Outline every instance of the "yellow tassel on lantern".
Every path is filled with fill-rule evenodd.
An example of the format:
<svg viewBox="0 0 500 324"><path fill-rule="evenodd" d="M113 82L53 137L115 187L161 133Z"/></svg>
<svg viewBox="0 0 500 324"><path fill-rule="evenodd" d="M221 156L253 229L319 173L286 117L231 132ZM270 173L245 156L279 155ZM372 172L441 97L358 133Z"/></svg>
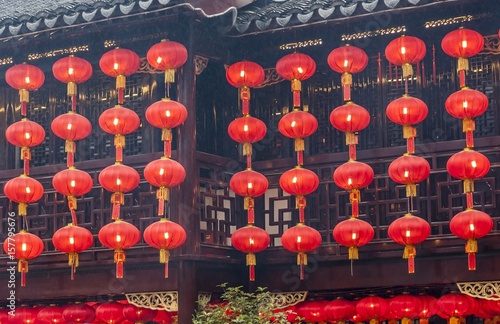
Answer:
<svg viewBox="0 0 500 324"><path fill-rule="evenodd" d="M380 322L376 319L370 319L369 323L372 324L377 324Z"/></svg>
<svg viewBox="0 0 500 324"><path fill-rule="evenodd" d="M123 75L118 75L116 78L116 89L125 88L126 84L126 77Z"/></svg>
<svg viewBox="0 0 500 324"><path fill-rule="evenodd" d="M302 195L298 195L297 197L296 195L296 208L302 208L306 207L306 203L307 203L306 197Z"/></svg>
<svg viewBox="0 0 500 324"><path fill-rule="evenodd" d="M360 202L360 193L359 189L351 189L349 196L350 201L351 203L356 202Z"/></svg>
<svg viewBox="0 0 500 324"><path fill-rule="evenodd" d="M27 273L28 271L28 261L24 259L20 259L18 262L18 272L22 272Z"/></svg>
<svg viewBox="0 0 500 324"><path fill-rule="evenodd" d="M417 256L416 255L416 250L415 246L411 245L405 245L404 253L403 254L403 258L406 259Z"/></svg>
<svg viewBox="0 0 500 324"><path fill-rule="evenodd" d="M119 204L123 205L124 203L124 194L120 192L116 192L112 194L111 199L111 203L114 204L116 203Z"/></svg>
<svg viewBox="0 0 500 324"><path fill-rule="evenodd" d="M250 253L246 255L246 265L249 266L253 266L251 265L255 266L256 264L256 257L254 253Z"/></svg>
<svg viewBox="0 0 500 324"><path fill-rule="evenodd" d="M477 240L473 239L468 239L465 246L465 252L468 253L477 253L478 251L478 247Z"/></svg>
<svg viewBox="0 0 500 324"><path fill-rule="evenodd" d="M293 79L291 82L291 85L292 91L301 91L302 89L301 85L301 81L297 79Z"/></svg>
<svg viewBox="0 0 500 324"><path fill-rule="evenodd" d="M75 196L69 195L71 196L67 196L68 204L69 209L72 210L76 210L77 208L77 200Z"/></svg>
<svg viewBox="0 0 500 324"><path fill-rule="evenodd" d="M29 147L21 147L21 160L31 160L31 152Z"/></svg>
<svg viewBox="0 0 500 324"><path fill-rule="evenodd" d="M248 142L247 142L243 144L243 155L245 156L252 155L252 144Z"/></svg>
<svg viewBox="0 0 500 324"><path fill-rule="evenodd" d="M115 263L120 262L124 262L126 261L126 257L125 252L121 249L116 249L114 252L114 261Z"/></svg>
<svg viewBox="0 0 500 324"><path fill-rule="evenodd" d="M450 317L448 321L448 324L460 324L460 319L457 317Z"/></svg>
<svg viewBox="0 0 500 324"><path fill-rule="evenodd" d="M160 249L160 263L164 264L169 262L169 258L170 254L169 250L165 249Z"/></svg>
<svg viewBox="0 0 500 324"><path fill-rule="evenodd" d="M348 258L351 260L355 260L359 259L359 257L358 248L355 246L350 246L348 250Z"/></svg>
<svg viewBox="0 0 500 324"><path fill-rule="evenodd" d="M413 319L406 318L402 318L401 320L401 324L409 324L413 323Z"/></svg>
<svg viewBox="0 0 500 324"><path fill-rule="evenodd" d="M114 138L114 146L117 147L125 147L125 138L124 136L120 134L116 134Z"/></svg>
<svg viewBox="0 0 500 324"><path fill-rule="evenodd" d="M304 139L300 138L296 138L295 141L295 151L304 151L305 148Z"/></svg>
<svg viewBox="0 0 500 324"><path fill-rule="evenodd" d="M76 151L76 143L74 141L70 140L66 140L65 143L65 152L70 153L75 153Z"/></svg>
<svg viewBox="0 0 500 324"><path fill-rule="evenodd" d="M156 194L156 198L160 200L167 201L169 200L169 188L165 187L161 187L157 190Z"/></svg>
<svg viewBox="0 0 500 324"><path fill-rule="evenodd" d="M346 145L357 145L358 143L358 138L357 134L356 134L352 132L345 132L346 136Z"/></svg>
<svg viewBox="0 0 500 324"><path fill-rule="evenodd" d="M18 208L18 212L19 216L26 216L27 214L27 210L28 204L24 203L20 202L22 203L19 203Z"/></svg>
<svg viewBox="0 0 500 324"><path fill-rule="evenodd" d="M407 139L410 138L416 137L417 133L416 128L410 125L403 125L403 138Z"/></svg>
<svg viewBox="0 0 500 324"><path fill-rule="evenodd" d="M29 102L29 91L26 89L21 89L19 90L20 100L22 102Z"/></svg>
<svg viewBox="0 0 500 324"><path fill-rule="evenodd" d="M413 68L411 64L407 63L405 63L404 65L403 63L402 70L403 74L401 75L404 77L408 77L412 75L413 75Z"/></svg>
<svg viewBox="0 0 500 324"><path fill-rule="evenodd" d="M254 199L251 197L245 197L244 200L244 210L248 210L250 208L254 208Z"/></svg>
<svg viewBox="0 0 500 324"><path fill-rule="evenodd" d="M175 81L175 69L166 69L165 72L165 80L164 78L165 83L174 83Z"/></svg>
<svg viewBox="0 0 500 324"><path fill-rule="evenodd" d="M464 179L463 184L463 189L465 193L470 192L474 192L474 180L472 179Z"/></svg>
<svg viewBox="0 0 500 324"><path fill-rule="evenodd" d="M71 266L78 267L79 263L79 260L78 253L74 252L72 252L68 254L68 265Z"/></svg>
<svg viewBox="0 0 500 324"><path fill-rule="evenodd" d="M464 118L462 122L463 130L463 132L472 131L476 130L475 129L475 123L473 119L469 118Z"/></svg>
<svg viewBox="0 0 500 324"><path fill-rule="evenodd" d="M342 75L341 80L342 85L352 85L352 75L349 73L348 72L344 72Z"/></svg>
<svg viewBox="0 0 500 324"><path fill-rule="evenodd" d="M76 94L77 90L77 86L76 83L72 82L69 82L67 85L67 94L68 96L72 96Z"/></svg>
<svg viewBox="0 0 500 324"><path fill-rule="evenodd" d="M406 184L406 197L415 197L416 195L416 184L410 183L411 184Z"/></svg>
<svg viewBox="0 0 500 324"><path fill-rule="evenodd" d="M307 254L303 252L299 252L297 255L297 265L308 265Z"/></svg>
<svg viewBox="0 0 500 324"><path fill-rule="evenodd" d="M241 88L240 89L240 98L241 100L245 100L247 101L251 99L250 90L250 88L245 86Z"/></svg>
<svg viewBox="0 0 500 324"><path fill-rule="evenodd" d="M163 128L162 131L162 141L172 140L172 133L171 129L167 128Z"/></svg>
<svg viewBox="0 0 500 324"><path fill-rule="evenodd" d="M463 71L468 71L469 69L469 63L468 59L463 57L460 57L458 58L457 71L465 70Z"/></svg>

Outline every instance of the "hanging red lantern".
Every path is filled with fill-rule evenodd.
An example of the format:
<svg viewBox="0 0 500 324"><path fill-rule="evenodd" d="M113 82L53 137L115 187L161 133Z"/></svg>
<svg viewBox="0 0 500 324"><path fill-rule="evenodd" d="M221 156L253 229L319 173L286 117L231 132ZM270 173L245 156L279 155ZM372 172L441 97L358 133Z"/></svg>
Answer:
<svg viewBox="0 0 500 324"><path fill-rule="evenodd" d="M354 316L356 315L356 306L353 302L340 298L338 298L327 303L325 307L326 319L331 322L334 322L338 324L344 324L348 321Z"/></svg>
<svg viewBox="0 0 500 324"><path fill-rule="evenodd" d="M77 225L77 222L75 210L77 209L77 197L82 196L86 194L91 190L93 185L93 181L90 175L86 172L70 167L69 169L63 170L55 174L52 180L52 184L55 190L59 193L66 196L68 201L68 205L72 215L74 225Z"/></svg>
<svg viewBox="0 0 500 324"><path fill-rule="evenodd" d="M28 204L33 203L41 199L44 193L44 189L41 183L35 179L32 178L25 175L21 175L6 182L4 186L4 194L12 201L18 203L18 216L27 216L27 208Z"/></svg>
<svg viewBox="0 0 500 324"><path fill-rule="evenodd" d="M374 175L373 169L368 165L362 162L350 160L336 168L333 174L333 179L336 185L346 190L350 191L349 198L352 205L352 213L353 217L357 217L359 214L359 203L361 199L360 189L368 186L373 181Z"/></svg>
<svg viewBox="0 0 500 324"><path fill-rule="evenodd" d="M248 211L248 223L253 224L254 222L254 198L258 197L262 195L267 191L268 185L268 181L266 177L260 173L249 169L235 173L231 178L229 185L231 189L238 195L244 197L244 209Z"/></svg>
<svg viewBox="0 0 500 324"><path fill-rule="evenodd" d="M102 227L98 234L98 238L102 245L114 250L114 261L116 264L116 278L123 278L123 263L126 259L124 249L130 248L138 243L140 239L140 231L133 225L127 222L118 219Z"/></svg>
<svg viewBox="0 0 500 324"><path fill-rule="evenodd" d="M460 324L460 317L464 316L468 312L470 308L470 300L464 295L456 293L450 293L452 294L447 294L440 297L437 302L437 307L438 309L437 314L441 317L447 319L449 324Z"/></svg>
<svg viewBox="0 0 500 324"><path fill-rule="evenodd" d="M430 317L434 316L437 312L437 298L434 297L429 295L419 295L418 297L420 300L420 304L421 306L419 314L419 324L428 324L429 320Z"/></svg>
<svg viewBox="0 0 500 324"><path fill-rule="evenodd" d="M363 50L355 46L346 45L332 50L328 56L327 61L331 69L338 73L342 73L341 81L343 88L343 96L345 102L351 100L350 87L352 84L352 74L360 72L364 70L368 63L368 56Z"/></svg>
<svg viewBox="0 0 500 324"><path fill-rule="evenodd" d="M282 135L291 138L295 139L295 150L298 155L298 166L303 164L304 138L311 136L318 128L318 122L316 118L311 114L306 111L302 111L294 108L294 110L284 115L280 120L278 124L278 129Z"/></svg>
<svg viewBox="0 0 500 324"><path fill-rule="evenodd" d="M116 162L122 162L123 158L123 147L125 147L125 137L123 136L134 132L140 125L140 117L132 110L118 105L104 111L99 118L99 126L106 132L110 134L115 135L114 140L114 145L116 149Z"/></svg>
<svg viewBox="0 0 500 324"><path fill-rule="evenodd" d="M28 261L39 256L42 252L44 248L44 243L39 237L23 230L18 233L11 236L11 239L4 241L3 246L5 253L13 257L18 260L18 272L21 272L21 287L26 287L26 274L28 271Z"/></svg>
<svg viewBox="0 0 500 324"><path fill-rule="evenodd" d="M293 169L287 171L283 173L280 177L279 183L281 188L288 194L296 196L296 206L299 210L299 222L304 223L304 210L307 204L305 196L310 194L318 188L319 184L319 179L315 172L303 168L298 166Z"/></svg>
<svg viewBox="0 0 500 324"><path fill-rule="evenodd" d="M80 324L91 323L95 318L95 309L92 307L85 304L76 304L74 305L70 305L66 306L63 312L63 317L66 323L73 323L77 324L82 323Z"/></svg>
<svg viewBox="0 0 500 324"><path fill-rule="evenodd" d="M302 88L301 81L308 79L316 72L316 63L310 56L300 53L293 53L283 56L276 64L276 71L278 75L287 80L291 81L291 87L293 94L293 107L300 107L300 93Z"/></svg>
<svg viewBox="0 0 500 324"><path fill-rule="evenodd" d="M270 237L268 233L264 230L260 228L256 227L252 225L248 225L238 229L232 234L231 239L231 243L234 248L239 251L246 254L246 265L249 266L249 275L250 281L255 281L255 272L256 258L255 254L265 249L269 246L270 242Z"/></svg>
<svg viewBox="0 0 500 324"><path fill-rule="evenodd" d="M413 75L413 71L412 64L415 64L419 62L425 57L426 53L426 46L424 42L420 39L412 36L404 36L404 35L390 42L385 49L385 55L389 62L393 64L398 66L402 66L403 73L402 76L406 78Z"/></svg>
<svg viewBox="0 0 500 324"><path fill-rule="evenodd" d="M100 69L108 76L116 78L116 88L118 92L118 104L123 104L124 92L126 84L126 77L131 75L137 71L140 65L140 58L136 53L130 50L121 48L116 48L103 54L99 62Z"/></svg>
<svg viewBox="0 0 500 324"><path fill-rule="evenodd" d="M71 55L68 57L62 58L58 60L53 64L52 69L53 74L56 79L62 82L67 84L67 95L72 98L72 111L76 111L76 102L77 84L82 83L86 81L91 77L92 73L92 65L87 60Z"/></svg>
<svg viewBox="0 0 500 324"><path fill-rule="evenodd" d="M125 320L125 316L123 315L123 311L126 305L116 302L109 302L98 305L95 312L96 314L96 319L106 324L110 324L121 323Z"/></svg>
<svg viewBox="0 0 500 324"><path fill-rule="evenodd" d="M68 154L68 159L67 163L70 168L74 163L74 154L76 151L76 146L75 141L81 140L89 136L92 130L92 126L89 120L83 116L72 111L65 114L57 116L51 123L51 131L57 136L65 140L65 150Z"/></svg>
<svg viewBox="0 0 500 324"><path fill-rule="evenodd" d="M465 87L465 71L469 70L468 58L476 55L481 52L484 47L484 39L482 35L475 31L461 27L460 29L452 31L443 37L441 44L443 51L448 55L458 59L457 71L459 71L460 77L460 87Z"/></svg>
<svg viewBox="0 0 500 324"><path fill-rule="evenodd" d="M21 115L26 117L27 109L27 104L29 101L29 91L33 91L39 89L43 84L45 80L45 75L41 69L33 65L24 63L22 64L18 64L11 67L6 71L5 75L5 79L8 84L13 88L19 90L20 100L22 105L21 110Z"/></svg>
<svg viewBox="0 0 500 324"><path fill-rule="evenodd" d="M424 158L412 155L404 155L394 160L389 166L388 172L391 179L395 182L406 186L406 197L415 197L417 193L416 190L416 184L421 182L428 178L430 174L430 165Z"/></svg>
<svg viewBox="0 0 500 324"><path fill-rule="evenodd" d="M300 223L295 226L287 229L282 235L281 240L283 247L287 250L293 253L297 253L297 263L300 267L300 280L304 280L304 266L307 265L307 253L316 250L321 245L322 239L321 234L317 230L302 223Z"/></svg>
<svg viewBox="0 0 500 324"><path fill-rule="evenodd" d="M413 323L413 319L418 317L420 312L421 307L421 303L419 298L415 296L408 294L403 294L394 297L390 301L389 305L391 310L397 317L401 319L401 324L408 324Z"/></svg>
<svg viewBox="0 0 500 324"><path fill-rule="evenodd" d="M305 301L297 304L296 309L297 314L307 322L313 323L320 322L324 322L326 319L326 314L325 309L328 302L323 300L316 301Z"/></svg>
<svg viewBox="0 0 500 324"><path fill-rule="evenodd" d="M42 309L40 308L35 308L23 306L24 307L20 307L16 308L14 315L9 317L10 322L6 322L6 323L19 324L31 324L36 323L37 314Z"/></svg>
<svg viewBox="0 0 500 324"><path fill-rule="evenodd" d="M165 263L165 278L168 278L168 265L170 253L169 250L179 247L186 241L186 232L181 226L165 218L163 218L158 221L148 226L145 230L143 236L146 243L152 247L160 250L160 263Z"/></svg>
<svg viewBox="0 0 500 324"><path fill-rule="evenodd" d="M88 230L79 226L76 226L70 223L68 225L56 231L52 237L52 241L56 249L60 251L68 254L68 263L71 267L71 280L73 280L75 271L79 264L78 252L79 253L88 249L92 246L94 241L92 233Z"/></svg>
<svg viewBox="0 0 500 324"><path fill-rule="evenodd" d="M64 309L63 307L55 306L50 306L48 307L43 307L38 313L36 319L36 323L43 324L62 323L66 323L63 317L63 313Z"/></svg>
<svg viewBox="0 0 500 324"><path fill-rule="evenodd" d="M123 312L125 319L137 324L146 323L151 321L155 318L157 311L152 309L142 307L138 307L134 305L130 304L129 304L124 307Z"/></svg>
<svg viewBox="0 0 500 324"><path fill-rule="evenodd" d="M348 249L348 256L350 260L354 260L359 258L358 248L367 244L373 239L374 235L374 230L372 226L365 221L361 220L357 218L352 217L348 219L343 221L342 221L335 226L333 232L333 236L336 242L347 247Z"/></svg>
<svg viewBox="0 0 500 324"><path fill-rule="evenodd" d="M42 126L25 118L24 117L21 121L13 123L6 130L5 135L10 144L21 147L21 160L24 160L24 173L29 176L29 162L32 158L30 148L41 144L45 139L46 133Z"/></svg>
<svg viewBox="0 0 500 324"><path fill-rule="evenodd" d="M118 219L120 214L120 205L123 205L125 197L124 194L136 188L140 181L140 174L133 168L117 163L107 167L101 171L98 178L99 182L103 188L113 193L111 199L111 203L113 204L112 219Z"/></svg>
<svg viewBox="0 0 500 324"><path fill-rule="evenodd" d="M160 158L162 159L155 160L147 164L144 170L144 177L152 186L159 187L156 193L156 197L159 201L158 210L158 216L164 216L164 203L169 200L170 192L170 188L178 186L184 181L186 174L184 167L176 161L165 157Z"/></svg>
<svg viewBox="0 0 500 324"><path fill-rule="evenodd" d="M158 70L165 71L165 82L171 83L175 82L175 70L185 64L188 57L188 53L185 46L177 42L164 39L161 42L154 45L147 51L147 59L149 64Z"/></svg>
<svg viewBox="0 0 500 324"><path fill-rule="evenodd" d="M369 125L370 119L370 115L368 111L364 108L352 102L349 102L345 104L336 108L331 112L330 117L330 122L334 128L346 133L346 145L352 145L357 144L357 139L355 133L360 131L364 129Z"/></svg>
<svg viewBox="0 0 500 324"><path fill-rule="evenodd" d="M243 155L247 157L247 167L251 167L250 166L252 151L252 144L261 140L265 137L267 130L265 123L258 119L247 115L244 116L236 119L231 122L228 127L228 133L231 138L235 141L239 143L243 144Z"/></svg>
<svg viewBox="0 0 500 324"><path fill-rule="evenodd" d="M391 239L397 243L405 246L403 257L404 259L408 259L408 273L414 273L415 270L414 265L414 259L416 255L416 250L415 245L419 244L427 239L431 231L430 225L424 219L412 215L408 213L404 216L397 219L391 223L388 229L388 234Z"/></svg>
<svg viewBox="0 0 500 324"><path fill-rule="evenodd" d="M467 241L465 248L465 252L468 253L468 262L469 270L476 270L475 252L476 254L478 252L477 239L485 236L490 232L493 227L493 221L489 215L483 212L471 209L468 209L455 215L451 220L449 225L451 231L454 235Z"/></svg>
<svg viewBox="0 0 500 324"><path fill-rule="evenodd" d="M254 88L260 85L264 80L265 76L263 68L259 64L249 61L242 61L232 64L226 71L226 78L229 83L233 86L239 89L239 95L242 102L242 111L243 115L249 115L250 88Z"/></svg>
<svg viewBox="0 0 500 324"><path fill-rule="evenodd" d="M383 298L376 296L368 296L358 301L357 306L356 304L356 309L359 315L364 318L369 319L370 324L376 324L380 321L384 319L384 318L389 312L389 305L387 301Z"/></svg>

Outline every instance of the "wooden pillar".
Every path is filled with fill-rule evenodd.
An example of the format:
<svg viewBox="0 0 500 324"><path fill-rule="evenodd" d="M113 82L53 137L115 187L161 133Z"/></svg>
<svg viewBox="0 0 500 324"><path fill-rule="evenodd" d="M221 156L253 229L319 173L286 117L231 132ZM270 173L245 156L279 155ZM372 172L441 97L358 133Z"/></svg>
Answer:
<svg viewBox="0 0 500 324"><path fill-rule="evenodd" d="M188 113L187 119L178 131L178 160L184 167L186 171L186 177L180 188L177 206L173 206L173 212L177 213L179 224L186 230L187 238L181 249L182 259L179 265L178 283L179 309L179 323L191 323L192 316L196 305L197 295L196 274L195 255L199 253L199 227L200 222L199 209L199 195L198 172L196 161L196 82L194 59L196 38L193 23L193 17L187 17L187 21L185 21L186 33L181 42L186 46L188 53L188 60L180 71L178 78L178 101L186 106Z"/></svg>

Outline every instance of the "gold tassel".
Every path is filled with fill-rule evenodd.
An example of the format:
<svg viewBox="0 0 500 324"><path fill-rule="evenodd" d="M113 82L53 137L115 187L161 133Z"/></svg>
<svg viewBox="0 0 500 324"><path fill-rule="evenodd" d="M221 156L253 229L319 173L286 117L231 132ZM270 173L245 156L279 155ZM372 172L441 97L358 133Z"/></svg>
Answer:
<svg viewBox="0 0 500 324"><path fill-rule="evenodd" d="M111 203L113 204L118 203L122 205L124 204L124 194L120 192L116 192L112 194L111 199Z"/></svg>
<svg viewBox="0 0 500 324"><path fill-rule="evenodd" d="M172 133L171 129L167 128L163 128L162 131L162 141L172 140Z"/></svg>
<svg viewBox="0 0 500 324"><path fill-rule="evenodd" d="M125 252L121 249L116 249L114 252L114 261L115 263L120 262L124 262L126 261L126 257Z"/></svg>
<svg viewBox="0 0 500 324"><path fill-rule="evenodd" d="M74 141L70 140L66 140L65 143L65 152L70 153L75 153L76 151L76 143Z"/></svg>
<svg viewBox="0 0 500 324"><path fill-rule="evenodd" d="M252 144L248 142L245 142L243 145L243 154L244 156L251 155L252 155Z"/></svg>
<svg viewBox="0 0 500 324"><path fill-rule="evenodd" d="M77 87L76 83L72 82L69 82L67 85L67 94L68 96L72 96L76 94L77 88Z"/></svg>
<svg viewBox="0 0 500 324"><path fill-rule="evenodd" d="M251 97L250 92L250 88L246 86L245 86L240 89L240 99L243 100L249 101Z"/></svg>
<svg viewBox="0 0 500 324"><path fill-rule="evenodd" d="M369 324L378 324L379 323L378 319L372 318L374 319L370 319Z"/></svg>
<svg viewBox="0 0 500 324"><path fill-rule="evenodd" d="M478 252L478 247L477 240L473 239L468 239L465 246L465 252L468 253L474 253Z"/></svg>
<svg viewBox="0 0 500 324"><path fill-rule="evenodd" d="M21 202L20 204L19 202L18 208L18 212L19 216L26 216L27 214L27 210L28 204Z"/></svg>
<svg viewBox="0 0 500 324"><path fill-rule="evenodd" d="M403 138L406 139L416 137L416 134L417 136L416 128L410 125L403 125Z"/></svg>
<svg viewBox="0 0 500 324"><path fill-rule="evenodd" d="M413 68L411 64L407 63L404 63L402 67L402 75L403 77L407 77L413 75Z"/></svg>
<svg viewBox="0 0 500 324"><path fill-rule="evenodd" d="M474 192L474 180L472 179L464 179L463 182L463 189L465 193L470 192Z"/></svg>
<svg viewBox="0 0 500 324"><path fill-rule="evenodd" d="M79 263L79 260L78 253L74 252L72 252L68 254L68 265L71 266L78 267Z"/></svg>
<svg viewBox="0 0 500 324"><path fill-rule="evenodd" d="M307 254L303 252L299 252L297 255L297 265L308 265Z"/></svg>
<svg viewBox="0 0 500 324"><path fill-rule="evenodd" d="M291 85L292 91L301 91L302 89L301 85L301 81L297 79L293 79L291 82Z"/></svg>
<svg viewBox="0 0 500 324"><path fill-rule="evenodd" d="M349 259L351 260L355 260L359 259L359 257L358 248L355 246L350 246L348 251Z"/></svg>
<svg viewBox="0 0 500 324"><path fill-rule="evenodd" d="M411 245L405 245L404 253L403 254L403 258L406 259L417 256L416 255L416 250L415 246Z"/></svg>
<svg viewBox="0 0 500 324"><path fill-rule="evenodd" d="M406 184L406 197L415 197L416 195L416 184L410 183L411 184Z"/></svg>
<svg viewBox="0 0 500 324"><path fill-rule="evenodd" d="M359 189L351 189L349 196L350 202L360 202L360 193Z"/></svg>
<svg viewBox="0 0 500 324"><path fill-rule="evenodd" d="M20 100L22 102L29 102L29 91L26 89L21 89L19 90Z"/></svg>
<svg viewBox="0 0 500 324"><path fill-rule="evenodd" d="M126 84L126 77L123 75L118 75L116 78L116 89L125 88Z"/></svg>
<svg viewBox="0 0 500 324"><path fill-rule="evenodd" d="M175 81L175 69L166 69L165 72L165 83L174 83Z"/></svg>
<svg viewBox="0 0 500 324"><path fill-rule="evenodd" d="M156 193L156 198L160 200L168 201L169 199L169 188L163 186L159 188Z"/></svg>
<svg viewBox="0 0 500 324"><path fill-rule="evenodd" d="M408 318L402 318L401 320L401 324L409 324L413 323L413 320Z"/></svg>
<svg viewBox="0 0 500 324"><path fill-rule="evenodd" d="M77 208L77 200L75 196L69 195L71 196L67 196L68 202L68 206L70 210L76 210Z"/></svg>
<svg viewBox="0 0 500 324"><path fill-rule="evenodd" d="M18 272L23 272L27 273L28 271L28 261L24 259L20 259L18 262Z"/></svg>
<svg viewBox="0 0 500 324"><path fill-rule="evenodd" d="M169 262L169 257L170 255L169 250L165 249L160 249L160 263L164 264Z"/></svg>
<svg viewBox="0 0 500 324"><path fill-rule="evenodd" d="M254 208L254 199L251 197L244 197L244 210L248 210L250 208Z"/></svg>
<svg viewBox="0 0 500 324"><path fill-rule="evenodd" d="M469 69L469 64L468 59L463 57L459 57L458 60L457 71L462 71L460 70L468 71Z"/></svg>
<svg viewBox="0 0 500 324"><path fill-rule="evenodd" d="M356 134L352 132L345 132L346 136L346 145L354 145L358 144L358 138Z"/></svg>
<svg viewBox="0 0 500 324"><path fill-rule="evenodd" d="M449 324L460 324L460 319L457 317L450 317L448 323Z"/></svg>
<svg viewBox="0 0 500 324"><path fill-rule="evenodd" d="M475 129L475 121L473 119L469 118L464 118L462 122L463 130L463 132L472 131L476 130Z"/></svg>
<svg viewBox="0 0 500 324"><path fill-rule="evenodd" d="M125 147L125 138L124 136L120 134L116 134L114 138L114 146L117 147Z"/></svg>
<svg viewBox="0 0 500 324"><path fill-rule="evenodd" d="M250 253L246 255L246 265L249 266L253 265L254 267L256 264L256 257L254 253Z"/></svg>
<svg viewBox="0 0 500 324"><path fill-rule="evenodd" d="M341 83L344 85L352 85L352 75L350 73L346 72L345 71L342 75L341 79Z"/></svg>
<svg viewBox="0 0 500 324"><path fill-rule="evenodd" d="M295 141L295 151L304 151L305 148L304 139L300 138L296 138Z"/></svg>
<svg viewBox="0 0 500 324"><path fill-rule="evenodd" d="M306 197L302 195L298 195L297 197L296 195L296 208L305 208L306 206Z"/></svg>
<svg viewBox="0 0 500 324"><path fill-rule="evenodd" d="M21 147L21 160L31 160L31 152L29 147Z"/></svg>

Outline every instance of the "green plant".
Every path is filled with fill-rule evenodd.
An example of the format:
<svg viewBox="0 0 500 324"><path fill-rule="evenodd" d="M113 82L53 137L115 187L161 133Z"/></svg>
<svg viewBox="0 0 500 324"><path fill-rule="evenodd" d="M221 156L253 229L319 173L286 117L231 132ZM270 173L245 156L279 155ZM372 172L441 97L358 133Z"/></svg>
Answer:
<svg viewBox="0 0 500 324"><path fill-rule="evenodd" d="M271 293L264 288L260 287L253 293L243 291L242 287L227 287L227 284L219 285L225 290L221 297L222 302L218 304L199 303L199 307L193 317L193 324L200 324L243 323L248 324L289 323L286 318L286 314L282 312L276 314L272 312L279 307L274 301Z"/></svg>

